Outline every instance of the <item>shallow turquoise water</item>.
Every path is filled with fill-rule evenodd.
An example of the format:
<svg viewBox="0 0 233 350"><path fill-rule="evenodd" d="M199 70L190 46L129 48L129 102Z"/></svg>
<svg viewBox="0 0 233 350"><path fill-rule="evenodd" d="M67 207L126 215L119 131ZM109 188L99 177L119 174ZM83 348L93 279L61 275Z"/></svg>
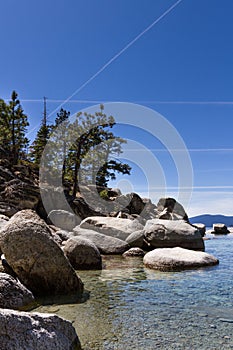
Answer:
<svg viewBox="0 0 233 350"><path fill-rule="evenodd" d="M90 292L90 297L86 302L77 304L41 306L35 311L46 312L54 312L72 321L77 331L84 350L97 349L120 349L124 350L147 349L177 349L194 350L207 349L212 350L233 349L233 234L226 236L220 236L205 242L207 252L212 254L219 258L220 262L218 266L180 272L160 272L144 268L140 258L124 259L120 257L105 257L105 268L102 272L94 271L84 271L78 272L85 284L85 288Z"/></svg>

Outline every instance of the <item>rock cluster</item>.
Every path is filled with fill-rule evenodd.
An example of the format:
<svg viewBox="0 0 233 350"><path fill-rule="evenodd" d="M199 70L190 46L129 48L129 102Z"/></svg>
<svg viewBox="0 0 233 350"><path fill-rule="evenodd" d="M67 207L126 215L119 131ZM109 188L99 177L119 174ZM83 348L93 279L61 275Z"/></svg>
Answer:
<svg viewBox="0 0 233 350"><path fill-rule="evenodd" d="M8 167L1 165L2 162L0 162L0 214L7 215L5 216L11 217L17 212L23 209L36 209L40 199L40 194L39 187L36 182L34 178L30 168L22 165L15 166L11 167L8 163Z"/></svg>
<svg viewBox="0 0 233 350"><path fill-rule="evenodd" d="M1 249L5 256L7 261L21 282L36 295L53 294L59 294L76 293L81 295L83 290L83 285L81 281L65 256L62 250L54 240L47 225L39 217L34 211L26 210L18 213L10 219L0 232L0 241Z"/></svg>
<svg viewBox="0 0 233 350"><path fill-rule="evenodd" d="M75 199L67 197L69 203L63 206L59 201L63 188L43 188L49 209L48 215L40 200L39 187L31 178L26 167L10 168L3 167L0 163L0 250L4 255L2 270L8 273L0 273L0 308L0 320L1 324L0 337L1 349L65 349L76 350L81 349L80 342L71 323L53 315L26 313L7 309L15 309L20 310L27 307L34 302L34 296L75 294L79 300L82 296L84 285L75 270L102 269L102 255L120 254L130 262L137 257L142 259L147 267L156 269L169 270L213 265L218 263L217 259L203 252L204 246L200 227L189 224L188 217L182 205L171 198L161 198L156 206L148 199L143 199L135 193L122 195L119 190L99 188L98 192L104 191L105 203L102 198L94 207L87 204L89 200L93 202L93 195L91 189L87 187ZM66 205L70 205L71 210L66 211Z"/></svg>
<svg viewBox="0 0 233 350"><path fill-rule="evenodd" d="M8 273L0 273L0 317L1 326L0 333L0 338L1 350L36 349L44 350L49 349L65 349L76 350L81 349L80 341L71 323L55 315L37 314L15 311L11 309L19 310L26 309L33 306L35 300L33 294L37 296L42 295L53 295L74 293L78 299L82 296L83 286L82 282L72 267L61 249L55 241L50 229L48 225L32 210L23 210L16 213L10 220L1 214L0 220L0 243L1 249L4 254L1 258L4 268ZM14 277L8 274L11 273Z"/></svg>

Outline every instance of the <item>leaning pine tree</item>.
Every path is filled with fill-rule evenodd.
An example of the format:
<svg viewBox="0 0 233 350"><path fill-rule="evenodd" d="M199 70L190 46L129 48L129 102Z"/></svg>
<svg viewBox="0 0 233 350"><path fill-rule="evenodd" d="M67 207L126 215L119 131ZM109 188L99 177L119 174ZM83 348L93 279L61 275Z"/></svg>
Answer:
<svg viewBox="0 0 233 350"><path fill-rule="evenodd" d="M115 172L126 174L130 174L131 169L129 165L123 163L116 159L111 158L111 156L121 154L121 144L125 143L126 141L114 135L111 130L115 124L115 119L111 116L107 116L104 112L104 106L100 105L100 111L94 114L82 113L77 114L75 122L70 127L70 132L73 133L72 139L75 140L69 150L67 164L67 170L72 173L73 183L73 196L74 198L79 190L79 181L100 185L106 185L109 180L115 178Z"/></svg>

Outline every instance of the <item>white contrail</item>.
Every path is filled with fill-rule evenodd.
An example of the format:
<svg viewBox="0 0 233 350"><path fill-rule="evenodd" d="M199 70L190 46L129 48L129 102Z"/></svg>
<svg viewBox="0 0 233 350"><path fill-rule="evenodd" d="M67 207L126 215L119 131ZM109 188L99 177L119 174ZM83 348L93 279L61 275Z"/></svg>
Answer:
<svg viewBox="0 0 233 350"><path fill-rule="evenodd" d="M146 149L138 148L127 148L127 152L144 152L149 150L153 152L182 152L186 151L191 152L229 152L233 152L233 148L194 148L172 149L168 149L164 148L164 149L149 148L145 150ZM124 151L124 147L123 145L123 149Z"/></svg>
<svg viewBox="0 0 233 350"><path fill-rule="evenodd" d="M145 34L164 18L167 15L177 6L184 0L178 0L177 2L170 7L160 16L138 35L132 40L122 49L115 55L105 64L93 75L77 89L64 101L56 108L50 113L48 117L49 117L62 107L65 104L70 101L72 97L73 97L78 93L92 81L101 73L111 64L118 58L129 48ZM27 133L27 136L37 128L37 126Z"/></svg>
<svg viewBox="0 0 233 350"><path fill-rule="evenodd" d="M145 29L132 40L122 49L115 55L105 64L93 75L77 89L62 103L53 111L51 112L49 116L50 116L54 113L59 109L73 97L78 93L92 81L101 73L111 64L118 58L129 48L145 34L164 18L167 15L184 0L178 0L177 2L170 7L160 16L155 20Z"/></svg>
<svg viewBox="0 0 233 350"><path fill-rule="evenodd" d="M94 99L77 100L77 99L67 101L70 103L75 103L86 104L91 103L91 104L95 103L96 104L104 103L123 102L127 103L148 104L159 104L170 105L168 104L175 105L233 105L233 101L168 101L144 100L125 100L121 99L113 100L107 100L103 98L103 99L94 100ZM42 98L38 99L22 99L19 101L26 103L39 103L44 102ZM46 101L49 103L62 103L66 100L62 99L47 99ZM10 99L3 99L6 101L10 101Z"/></svg>
<svg viewBox="0 0 233 350"><path fill-rule="evenodd" d="M215 190L219 189L221 190L225 189L232 190L233 188L233 186L198 186L188 187L170 186L167 186L163 187L149 187L150 190L165 190L163 189L170 190L210 190L208 189L212 190L215 189ZM139 191L141 191L146 189L148 188L140 188L140 187L136 189Z"/></svg>

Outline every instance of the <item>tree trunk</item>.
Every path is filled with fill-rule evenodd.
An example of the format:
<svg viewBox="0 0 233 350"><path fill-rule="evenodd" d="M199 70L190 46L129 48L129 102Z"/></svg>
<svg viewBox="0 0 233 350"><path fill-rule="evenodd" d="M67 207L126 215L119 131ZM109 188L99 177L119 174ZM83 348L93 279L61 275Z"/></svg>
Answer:
<svg viewBox="0 0 233 350"><path fill-rule="evenodd" d="M79 192L80 191L78 181L78 172L80 168L81 163L80 161L81 149L80 144L76 153L75 162L74 174L73 183L73 196L75 199L77 192Z"/></svg>

